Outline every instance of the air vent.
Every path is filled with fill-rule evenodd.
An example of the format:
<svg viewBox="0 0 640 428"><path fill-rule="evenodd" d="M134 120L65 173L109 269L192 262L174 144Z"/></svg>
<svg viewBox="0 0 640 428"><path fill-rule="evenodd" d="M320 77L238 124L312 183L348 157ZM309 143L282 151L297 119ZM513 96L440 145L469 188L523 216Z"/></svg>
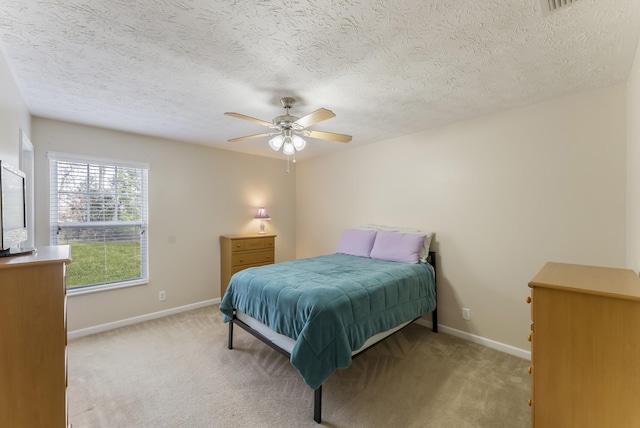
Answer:
<svg viewBox="0 0 640 428"><path fill-rule="evenodd" d="M543 15L547 15L558 10L569 6L578 0L540 0L541 8Z"/></svg>

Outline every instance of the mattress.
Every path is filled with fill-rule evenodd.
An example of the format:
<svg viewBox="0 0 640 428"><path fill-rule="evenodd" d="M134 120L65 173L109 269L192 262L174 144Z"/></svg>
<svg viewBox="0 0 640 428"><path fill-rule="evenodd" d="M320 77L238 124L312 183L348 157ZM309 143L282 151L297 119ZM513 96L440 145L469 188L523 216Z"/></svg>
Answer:
<svg viewBox="0 0 640 428"><path fill-rule="evenodd" d="M273 331L268 326L261 322L242 312L238 311L237 310L236 315L237 318L268 339L273 343L290 354L295 346L295 341L288 337ZM381 332L367 339L362 347L352 352L352 357L389 336L412 322L408 321L384 332Z"/></svg>

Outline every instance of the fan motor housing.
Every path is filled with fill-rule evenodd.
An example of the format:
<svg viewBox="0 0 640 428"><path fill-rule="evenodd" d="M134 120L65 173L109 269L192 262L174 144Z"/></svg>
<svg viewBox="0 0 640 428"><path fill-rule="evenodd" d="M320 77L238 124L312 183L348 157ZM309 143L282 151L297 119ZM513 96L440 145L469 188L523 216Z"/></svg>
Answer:
<svg viewBox="0 0 640 428"><path fill-rule="evenodd" d="M295 116L290 115L286 114L288 115L283 115L275 117L273 120L273 124L281 129L290 129L294 128L294 122L296 122L299 118Z"/></svg>

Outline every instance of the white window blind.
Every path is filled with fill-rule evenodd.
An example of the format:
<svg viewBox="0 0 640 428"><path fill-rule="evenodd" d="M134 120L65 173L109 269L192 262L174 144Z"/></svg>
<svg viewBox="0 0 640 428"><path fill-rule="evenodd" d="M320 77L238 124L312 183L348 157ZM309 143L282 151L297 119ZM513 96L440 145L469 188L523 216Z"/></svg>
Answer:
<svg viewBox="0 0 640 428"><path fill-rule="evenodd" d="M50 167L50 245L71 245L72 262L67 268L67 288L76 290L88 287L102 287L144 282L148 279L147 187L148 165L105 159L92 158L60 153L49 153Z"/></svg>

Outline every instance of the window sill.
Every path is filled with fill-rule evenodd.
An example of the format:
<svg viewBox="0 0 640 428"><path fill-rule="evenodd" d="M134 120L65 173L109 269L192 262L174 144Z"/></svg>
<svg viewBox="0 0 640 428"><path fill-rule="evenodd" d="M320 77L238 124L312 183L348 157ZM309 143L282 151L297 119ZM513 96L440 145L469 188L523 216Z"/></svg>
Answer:
<svg viewBox="0 0 640 428"><path fill-rule="evenodd" d="M85 287L71 288L67 288L67 296L72 296L95 293L105 291L130 287L148 284L150 280L146 279L141 280L136 280L111 284L107 284Z"/></svg>

